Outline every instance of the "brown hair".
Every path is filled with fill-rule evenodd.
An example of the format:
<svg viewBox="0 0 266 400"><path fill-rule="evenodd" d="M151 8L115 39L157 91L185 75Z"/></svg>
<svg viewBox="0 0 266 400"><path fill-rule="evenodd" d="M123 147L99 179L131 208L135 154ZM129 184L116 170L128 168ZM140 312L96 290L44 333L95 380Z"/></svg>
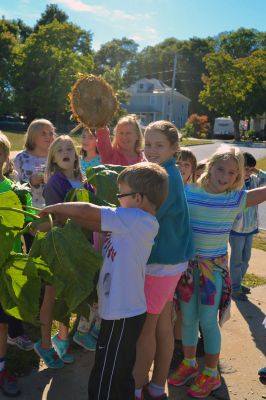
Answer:
<svg viewBox="0 0 266 400"><path fill-rule="evenodd" d="M137 136L137 139L135 145L135 152L139 155L143 149L143 147L144 141L142 131L138 122L138 116L134 114L130 114L128 115L120 118L117 123L114 129L114 137L112 143L113 145L117 147L116 138L116 131L118 126L124 124L128 124L132 126Z"/></svg>
<svg viewBox="0 0 266 400"><path fill-rule="evenodd" d="M160 132L161 133L166 136L167 140L169 141L171 145L176 145L177 149L176 148L176 153L174 154L175 158L179 149L179 134L178 130L175 126L175 125L168 121L164 120L159 120L161 121L156 121L151 123L147 126L145 130L144 135L145 137L146 132L149 131L155 130Z"/></svg>
<svg viewBox="0 0 266 400"><path fill-rule="evenodd" d="M244 181L244 160L243 153L238 148L226 145L221 145L213 155L208 159L206 163L206 167L205 171L197 181L198 184L205 189L208 187L211 174L211 170L215 163L219 161L230 160L235 160L238 166L238 175L234 183L231 188L226 190L229 191L239 190L243 187Z"/></svg>
<svg viewBox="0 0 266 400"><path fill-rule="evenodd" d="M36 119L31 122L27 130L25 138L25 144L24 146L27 151L31 151L35 149L36 143L35 144L36 138L36 137L40 132L44 125L45 126L49 126L55 134L55 128L51 122L49 120L45 119Z"/></svg>
<svg viewBox="0 0 266 400"><path fill-rule="evenodd" d="M143 162L126 167L118 176L118 184L123 182L127 184L134 192L140 193L146 196L149 201L158 209L161 205L165 199L168 193L168 176L164 168L160 167L158 164L147 162Z"/></svg>
<svg viewBox="0 0 266 400"><path fill-rule="evenodd" d="M193 184L195 181L195 174L197 166L197 161L196 157L193 152L189 149L181 148L179 152L177 154L176 161L178 165L179 161L189 161L192 167L192 174L189 179L190 180L191 180Z"/></svg>

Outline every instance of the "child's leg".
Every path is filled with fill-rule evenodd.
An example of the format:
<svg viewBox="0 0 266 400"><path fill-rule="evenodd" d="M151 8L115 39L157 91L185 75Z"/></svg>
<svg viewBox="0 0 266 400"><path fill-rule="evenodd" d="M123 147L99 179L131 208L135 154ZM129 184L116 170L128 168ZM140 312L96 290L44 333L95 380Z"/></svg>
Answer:
<svg viewBox="0 0 266 400"><path fill-rule="evenodd" d="M216 291L216 293L214 301L214 305L204 305L200 304L199 307L200 322L203 334L204 341L205 355L205 365L210 368L217 368L219 357L220 350L221 346L221 335L217 317L218 313L218 310L221 298L223 280L222 276L218 271L214 271Z"/></svg>
<svg viewBox="0 0 266 400"><path fill-rule="evenodd" d="M45 291L43 301L41 307L40 313L41 331L41 337L42 347L45 349L50 349L52 346L51 337L51 333L53 317L53 310L55 299L55 288L52 286L48 285L46 286L45 287Z"/></svg>
<svg viewBox="0 0 266 400"><path fill-rule="evenodd" d="M247 271L249 264L249 263L251 256L252 247L253 239L253 235L249 235L245 236L245 243L243 251L243 262L241 274L243 279Z"/></svg>
<svg viewBox="0 0 266 400"><path fill-rule="evenodd" d="M241 291L242 271L243 257L243 253L245 241L245 237L243 236L237 235L233 235L231 234L229 238L230 248L231 246L230 267L230 274L232 282L232 291L233 293L237 293Z"/></svg>
<svg viewBox="0 0 266 400"><path fill-rule="evenodd" d="M134 317L112 321L102 320L97 346L94 365L90 376L88 390L90 400L126 400L134 400L135 397L134 392L135 386L132 372L136 357L136 344L145 320L145 314Z"/></svg>
<svg viewBox="0 0 266 400"><path fill-rule="evenodd" d="M156 326L159 318L159 314L147 314L147 316L142 330L137 344L137 350L136 361L133 374L135 381L135 385L137 389L142 388L148 381L148 374L153 361L155 356L156 346Z"/></svg>
<svg viewBox="0 0 266 400"><path fill-rule="evenodd" d="M168 375L169 369L174 347L174 340L171 316L172 318L172 302L168 302L165 306L162 312L159 317L156 328L156 353L154 362L154 366L152 378L152 382L160 386L164 386Z"/></svg>
<svg viewBox="0 0 266 400"><path fill-rule="evenodd" d="M7 323L0 323L0 359L2 359L6 357L7 345L7 341L8 327Z"/></svg>

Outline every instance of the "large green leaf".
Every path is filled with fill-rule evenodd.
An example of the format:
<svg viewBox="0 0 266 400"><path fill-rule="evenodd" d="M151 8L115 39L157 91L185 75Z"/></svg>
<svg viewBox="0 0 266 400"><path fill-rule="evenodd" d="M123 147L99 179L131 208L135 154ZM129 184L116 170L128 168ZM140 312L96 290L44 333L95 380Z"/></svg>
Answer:
<svg viewBox="0 0 266 400"><path fill-rule="evenodd" d="M24 215L15 211L12 211L12 207L19 210L23 210L22 209L21 203L18 197L14 192L10 191L7 192L1 193L0 194L0 214L3 218L2 217L1 223L8 227L11 227L22 228L24 224ZM1 207L6 207L11 209L8 210L1 210Z"/></svg>
<svg viewBox="0 0 266 400"><path fill-rule="evenodd" d="M4 310L16 318L21 319L34 324L38 323L39 305L41 285L41 280L37 273L35 273L29 276L25 273L28 264L33 262L27 255L17 254L11 254L6 263L4 268L0 271L0 301ZM34 260L34 270L38 271L38 265L42 268L46 268L42 260Z"/></svg>
<svg viewBox="0 0 266 400"><path fill-rule="evenodd" d="M88 182L92 184L96 189L96 194L98 198L113 205L120 205L116 197L116 194L118 191L117 179L119 174L125 167L117 165L100 165L93 167L89 167L86 171Z"/></svg>
<svg viewBox="0 0 266 400"><path fill-rule="evenodd" d="M80 227L69 220L64 227L54 227L44 236L39 236L34 242L29 255L34 258L40 256L51 268L53 276L53 284L56 289L56 297L66 305L65 310L67 316L91 293L94 287L94 278L95 274L100 268L102 261L102 257L95 251ZM56 315L55 318L61 320L64 316L62 313L62 307L59 307L61 315Z"/></svg>

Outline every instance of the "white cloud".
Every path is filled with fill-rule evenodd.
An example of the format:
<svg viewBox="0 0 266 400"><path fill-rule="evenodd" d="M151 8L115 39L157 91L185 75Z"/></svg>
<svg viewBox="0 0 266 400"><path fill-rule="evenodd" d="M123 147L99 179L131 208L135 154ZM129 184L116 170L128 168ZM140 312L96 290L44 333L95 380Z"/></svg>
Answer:
<svg viewBox="0 0 266 400"><path fill-rule="evenodd" d="M126 21L134 21L142 19L146 19L150 18L149 14L130 14L118 9L114 10L109 9L101 5L91 5L84 2L80 0L56 0L55 2L59 3L64 5L70 9L77 12L87 12L92 14L95 16L102 18L108 18Z"/></svg>

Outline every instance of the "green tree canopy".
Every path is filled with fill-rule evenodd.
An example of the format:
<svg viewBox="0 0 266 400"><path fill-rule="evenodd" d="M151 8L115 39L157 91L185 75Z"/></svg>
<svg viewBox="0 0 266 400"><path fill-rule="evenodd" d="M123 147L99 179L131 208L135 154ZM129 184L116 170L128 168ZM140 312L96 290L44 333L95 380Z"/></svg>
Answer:
<svg viewBox="0 0 266 400"><path fill-rule="evenodd" d="M262 50L258 50L247 57L235 59L228 54L222 52L208 55L204 57L208 74L203 76L204 89L200 92L199 100L211 111L215 111L218 115L231 116L235 124L236 139L240 139L239 128L239 121L244 118L254 116L265 111L266 107L266 51Z"/></svg>
<svg viewBox="0 0 266 400"><path fill-rule="evenodd" d="M114 39L102 45L100 49L95 54L95 67L96 73L101 74L105 71L106 68L113 68L119 64L122 71L124 71L129 62L133 60L136 56L138 45L134 40L124 37L121 39Z"/></svg>
<svg viewBox="0 0 266 400"><path fill-rule="evenodd" d="M67 22L69 17L68 16L65 12L58 7L57 4L51 4L47 5L45 10L41 15L40 19L39 20L38 19L34 28L36 32L41 25L46 25L52 23L55 18L58 22L63 23Z"/></svg>
<svg viewBox="0 0 266 400"><path fill-rule="evenodd" d="M73 24L69 23L59 23L56 19L51 23L46 25L40 26L38 31L30 36L25 43L17 48L17 56L19 60L18 64L16 80L16 102L18 109L22 111L27 117L30 120L36 117L45 117L53 119L56 123L60 117L64 116L68 105L68 94L76 78L77 72L86 73L91 72L93 67L93 60L92 55L88 52L90 49L90 34Z"/></svg>
<svg viewBox="0 0 266 400"><path fill-rule="evenodd" d="M241 28L236 31L224 34L219 35L218 43L221 51L227 53L234 58L240 58L248 56L254 51L260 49L266 49L266 43L265 38L266 32L259 32L254 29Z"/></svg>

